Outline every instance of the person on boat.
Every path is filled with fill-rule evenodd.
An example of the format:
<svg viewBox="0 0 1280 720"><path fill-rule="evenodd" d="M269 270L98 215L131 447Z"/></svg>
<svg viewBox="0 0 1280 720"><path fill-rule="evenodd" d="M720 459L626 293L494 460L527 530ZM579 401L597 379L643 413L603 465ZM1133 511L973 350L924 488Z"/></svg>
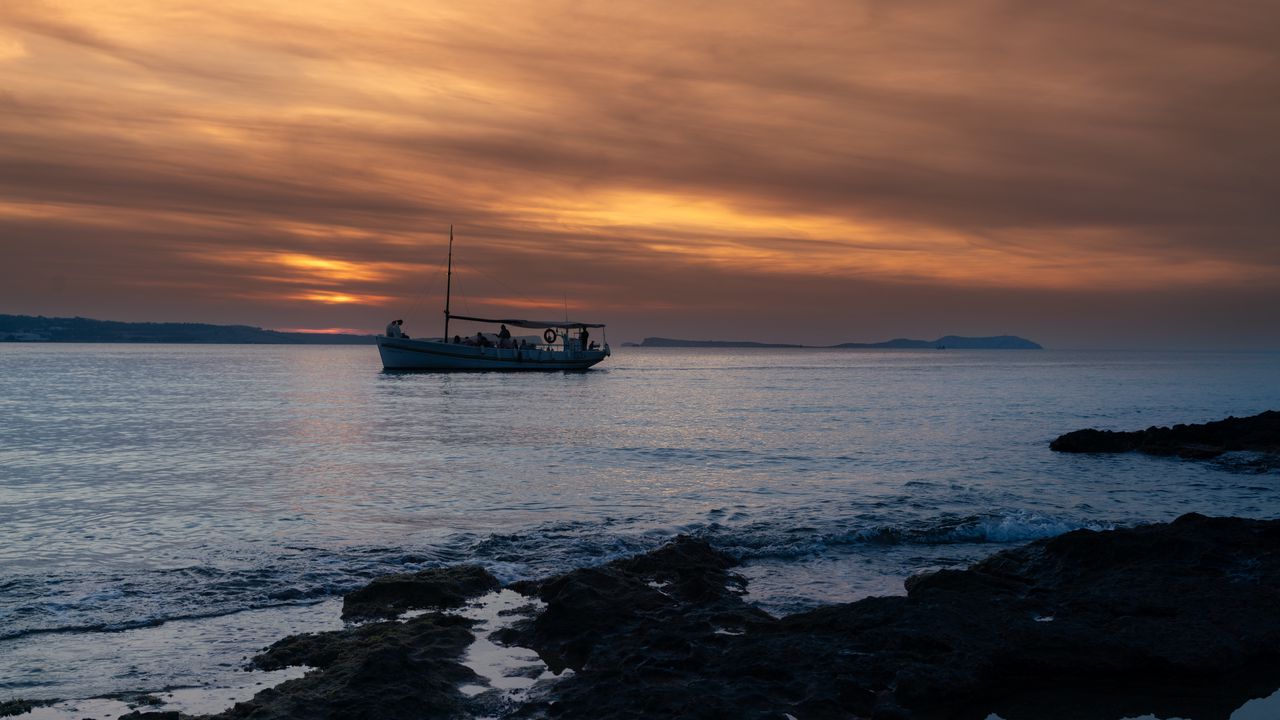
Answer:
<svg viewBox="0 0 1280 720"><path fill-rule="evenodd" d="M580 327L580 338L581 348L587 349L588 347L589 332L585 326Z"/></svg>
<svg viewBox="0 0 1280 720"><path fill-rule="evenodd" d="M403 321L401 318L390 322L386 328L386 336L392 338L407 337L403 332L402 327Z"/></svg>
<svg viewBox="0 0 1280 720"><path fill-rule="evenodd" d="M511 333L505 325L501 323L499 333L498 331L499 347L505 348L510 346Z"/></svg>
<svg viewBox="0 0 1280 720"><path fill-rule="evenodd" d="M453 341L454 344L461 344L462 342L460 336L455 334Z"/></svg>
<svg viewBox="0 0 1280 720"><path fill-rule="evenodd" d="M481 347L489 347L493 344L485 338L482 332L477 332L475 340L475 344Z"/></svg>

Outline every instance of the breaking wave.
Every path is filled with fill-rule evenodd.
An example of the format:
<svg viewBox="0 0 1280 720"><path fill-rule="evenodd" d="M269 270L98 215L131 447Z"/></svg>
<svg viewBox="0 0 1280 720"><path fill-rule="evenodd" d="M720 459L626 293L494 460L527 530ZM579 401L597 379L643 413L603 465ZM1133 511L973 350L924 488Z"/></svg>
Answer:
<svg viewBox="0 0 1280 720"><path fill-rule="evenodd" d="M825 530L811 527L788 528L780 531L760 528L750 533L713 529L704 533L719 547L744 560L768 558L785 559L819 555L831 549L855 546L873 546L866 551L874 553L874 546L903 545L921 545L926 546L993 543L998 544L1027 542L1081 529L1103 530L1116 528L1116 523L1015 510L1007 512L959 517L941 517L926 521L875 524L849 529L842 528Z"/></svg>
<svg viewBox="0 0 1280 720"><path fill-rule="evenodd" d="M525 532L454 536L441 546L418 548L353 548L339 553L298 547L289 555L246 567L227 569L215 563L122 576L90 573L8 578L0 587L0 641L37 633L127 630L182 619L216 616L282 605L311 604L350 591L376 575L465 562L480 562L504 582L545 576L577 567L597 565L652 550L677 534L686 533L705 538L715 546L747 562L784 562L854 551L872 561L884 546L1022 543L1079 529L1104 530L1115 526L1111 523L1015 510L987 515L934 518L927 521L869 524L850 528L837 523L799 524L783 520L732 525L710 522L663 528L648 527L639 519L602 522L556 522Z"/></svg>

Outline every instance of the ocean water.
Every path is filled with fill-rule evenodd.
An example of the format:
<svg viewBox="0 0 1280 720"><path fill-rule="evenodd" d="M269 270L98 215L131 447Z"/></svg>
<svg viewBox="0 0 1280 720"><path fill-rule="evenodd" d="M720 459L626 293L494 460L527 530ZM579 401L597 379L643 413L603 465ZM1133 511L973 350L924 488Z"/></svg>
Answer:
<svg viewBox="0 0 1280 720"><path fill-rule="evenodd" d="M1280 409L1280 354L1039 351L620 350L597 370L580 374L384 374L373 347L0 345L0 698L71 698L227 682L254 651L286 633L337 626L336 597L379 574L461 562L480 562L504 580L535 577L651 549L679 533L696 534L743 559L752 601L777 614L878 594L901 593L903 579L922 570L965 564L1014 544L1079 528L1105 528L1171 519L1185 512L1280 517L1280 474L1251 472L1245 456L1203 463L1134 455L1076 456L1049 452L1051 438L1082 426L1124 430Z"/></svg>

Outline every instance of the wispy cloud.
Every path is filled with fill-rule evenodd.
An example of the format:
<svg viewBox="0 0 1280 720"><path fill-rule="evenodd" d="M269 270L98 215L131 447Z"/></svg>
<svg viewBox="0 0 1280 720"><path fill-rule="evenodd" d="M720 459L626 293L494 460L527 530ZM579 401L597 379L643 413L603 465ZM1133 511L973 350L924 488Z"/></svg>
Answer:
<svg viewBox="0 0 1280 720"><path fill-rule="evenodd" d="M1207 13L1190 1L958 4L940 1L676 4L658 12L651 3L472 3L338 2L123 0L112 2L26 0L0 10L0 250L0 301L17 310L99 307L123 315L190 288L165 306L177 316L295 326L380 325L385 315L435 298L445 229L452 221L465 238L457 259L470 293L500 305L573 295L585 307L613 308L637 330L671 322L670 307L681 307L705 326L735 307L759 321L784 302L791 317L825 314L855 335L879 327L864 314L832 310L881 297L894 323L927 323L912 297L974 298L992 291L1055 312L1089 294L1144 295L1143 304L1171 313L1196 292L1276 295L1279 164L1280 56L1270 31L1280 20L1274 3L1240 2ZM975 326L1026 321L1009 309L980 303L969 310ZM772 333L817 332L778 317Z"/></svg>

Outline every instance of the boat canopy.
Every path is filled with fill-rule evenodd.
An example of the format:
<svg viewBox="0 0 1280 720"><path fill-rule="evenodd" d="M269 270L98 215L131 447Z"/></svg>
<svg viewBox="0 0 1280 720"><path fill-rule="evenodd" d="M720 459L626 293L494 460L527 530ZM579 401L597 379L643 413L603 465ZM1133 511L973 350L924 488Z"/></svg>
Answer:
<svg viewBox="0 0 1280 720"><path fill-rule="evenodd" d="M450 314L448 318L460 320L496 324L502 324L525 328L559 328L564 329L581 327L596 328L605 327L605 324L567 321L541 321L517 319L497 319L472 317Z"/></svg>

